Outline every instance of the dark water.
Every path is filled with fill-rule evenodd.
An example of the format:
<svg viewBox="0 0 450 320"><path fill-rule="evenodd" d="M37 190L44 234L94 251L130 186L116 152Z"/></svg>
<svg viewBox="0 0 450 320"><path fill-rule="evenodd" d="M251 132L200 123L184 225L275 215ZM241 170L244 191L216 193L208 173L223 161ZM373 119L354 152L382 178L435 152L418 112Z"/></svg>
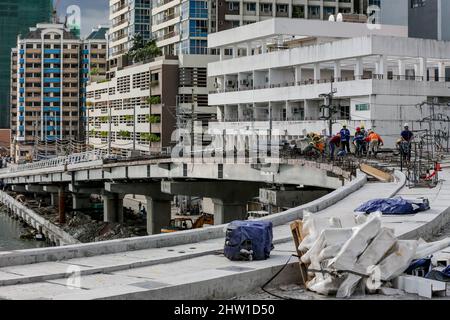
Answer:
<svg viewBox="0 0 450 320"><path fill-rule="evenodd" d="M39 242L30 240L24 240L20 239L20 236L25 229L21 225L21 223L12 219L0 210L0 251L21 250L41 247L45 247L47 245L43 242Z"/></svg>

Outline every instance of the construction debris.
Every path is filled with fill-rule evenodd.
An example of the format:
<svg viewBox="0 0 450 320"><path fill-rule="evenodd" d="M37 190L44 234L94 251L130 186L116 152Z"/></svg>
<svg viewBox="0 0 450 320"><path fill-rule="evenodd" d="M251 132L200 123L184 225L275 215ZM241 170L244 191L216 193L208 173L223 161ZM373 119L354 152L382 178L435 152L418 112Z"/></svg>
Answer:
<svg viewBox="0 0 450 320"><path fill-rule="evenodd" d="M339 298L351 297L359 286L363 291L371 293L380 292L380 288L392 288L391 282L401 277L413 261L431 256L432 254L450 246L450 238L432 243L427 243L422 240L400 240L396 238L393 230L381 226L381 212L376 212L368 216L360 215L354 216L327 218L319 217L306 213L302 222L297 221L291 225L295 243L298 247L303 280L305 285L308 290L324 295L334 295ZM438 286L431 282L431 291L441 291L442 286ZM429 289L425 295L429 296ZM424 279L428 281L434 280Z"/></svg>

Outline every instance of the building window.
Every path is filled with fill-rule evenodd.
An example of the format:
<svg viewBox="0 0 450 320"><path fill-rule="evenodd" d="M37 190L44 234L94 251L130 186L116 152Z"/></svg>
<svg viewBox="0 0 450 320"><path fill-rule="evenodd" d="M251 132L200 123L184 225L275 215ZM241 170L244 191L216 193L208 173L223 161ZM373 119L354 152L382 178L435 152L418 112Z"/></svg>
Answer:
<svg viewBox="0 0 450 320"><path fill-rule="evenodd" d="M256 3L246 3L246 10L249 11L256 11Z"/></svg>
<svg viewBox="0 0 450 320"><path fill-rule="evenodd" d="M415 8L424 7L426 4L426 0L411 0L411 8Z"/></svg>
<svg viewBox="0 0 450 320"><path fill-rule="evenodd" d="M292 18L305 18L305 11L304 6L296 6L294 5L293 7Z"/></svg>
<svg viewBox="0 0 450 320"><path fill-rule="evenodd" d="M369 111L370 109L370 104L364 103L366 104L356 104L356 111Z"/></svg>
<svg viewBox="0 0 450 320"><path fill-rule="evenodd" d="M239 12L239 2L229 2L228 5L228 10L231 12Z"/></svg>
<svg viewBox="0 0 450 320"><path fill-rule="evenodd" d="M320 6L309 6L308 9L308 18L313 19L320 19Z"/></svg>
<svg viewBox="0 0 450 320"><path fill-rule="evenodd" d="M263 3L265 4L261 4L260 7L261 12L267 13L271 13L272 11L272 4Z"/></svg>

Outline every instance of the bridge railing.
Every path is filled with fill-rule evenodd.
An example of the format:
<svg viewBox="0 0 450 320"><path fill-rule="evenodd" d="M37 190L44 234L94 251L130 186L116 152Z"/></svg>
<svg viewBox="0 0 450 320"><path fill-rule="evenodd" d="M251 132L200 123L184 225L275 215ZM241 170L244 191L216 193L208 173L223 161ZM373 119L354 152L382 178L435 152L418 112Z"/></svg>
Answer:
<svg viewBox="0 0 450 320"><path fill-rule="evenodd" d="M103 156L106 155L106 152L102 150L93 150L95 151L84 152L86 153L73 154L68 156L60 157L55 158L31 163L19 165L11 165L7 168L0 170L0 174L12 173L43 169L62 166L67 165L73 165L103 159Z"/></svg>

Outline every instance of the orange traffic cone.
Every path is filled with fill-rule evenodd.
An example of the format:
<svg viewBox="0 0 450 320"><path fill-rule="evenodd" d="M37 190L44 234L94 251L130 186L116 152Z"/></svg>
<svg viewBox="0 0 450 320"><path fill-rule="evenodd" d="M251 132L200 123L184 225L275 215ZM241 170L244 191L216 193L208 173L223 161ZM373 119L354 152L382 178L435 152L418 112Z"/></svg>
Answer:
<svg viewBox="0 0 450 320"><path fill-rule="evenodd" d="M436 163L435 171L442 171L442 169L440 163Z"/></svg>

